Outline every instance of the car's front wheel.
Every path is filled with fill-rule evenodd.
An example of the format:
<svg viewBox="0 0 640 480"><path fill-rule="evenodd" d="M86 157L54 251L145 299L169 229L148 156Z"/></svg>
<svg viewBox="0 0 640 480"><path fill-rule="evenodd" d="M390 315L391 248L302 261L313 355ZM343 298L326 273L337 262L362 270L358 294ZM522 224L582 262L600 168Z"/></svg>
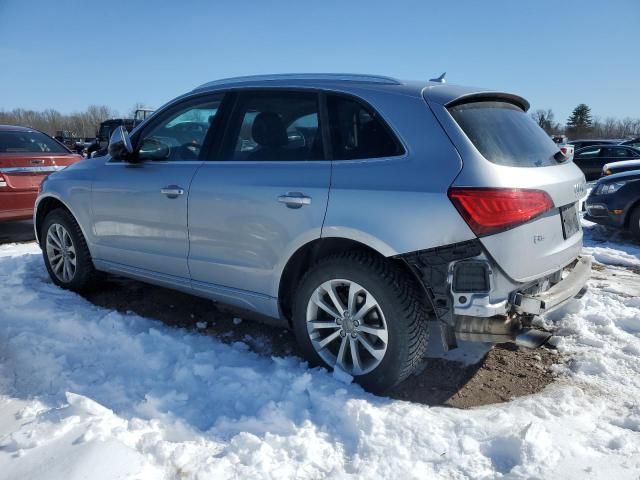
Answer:
<svg viewBox="0 0 640 480"><path fill-rule="evenodd" d="M53 282L60 287L80 292L92 287L98 279L98 275L93 265L89 250L79 225L70 213L63 209L55 209L47 214L42 225L40 236L40 242L46 268Z"/></svg>
<svg viewBox="0 0 640 480"><path fill-rule="evenodd" d="M295 333L304 355L314 364L342 370L350 375L365 388L374 392L383 392L406 378L413 370L423 355L427 342L427 316L420 291L414 279L393 264L369 253L353 251L340 254L325 259L312 268L303 278L295 296L293 317Z"/></svg>

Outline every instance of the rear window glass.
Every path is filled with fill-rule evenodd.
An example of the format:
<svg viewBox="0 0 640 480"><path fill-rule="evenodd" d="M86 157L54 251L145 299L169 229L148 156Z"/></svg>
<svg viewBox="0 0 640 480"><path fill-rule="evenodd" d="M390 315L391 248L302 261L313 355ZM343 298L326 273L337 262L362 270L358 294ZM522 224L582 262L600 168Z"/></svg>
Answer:
<svg viewBox="0 0 640 480"><path fill-rule="evenodd" d="M492 101L465 103L449 109L451 114L474 145L487 160L500 165L523 167L536 167L557 165L558 161L555 156L559 153L558 147L546 133L520 108L509 103Z"/></svg>
<svg viewBox="0 0 640 480"><path fill-rule="evenodd" d="M63 146L53 139L39 132L5 131L0 131L0 153L58 153L65 154L70 153Z"/></svg>

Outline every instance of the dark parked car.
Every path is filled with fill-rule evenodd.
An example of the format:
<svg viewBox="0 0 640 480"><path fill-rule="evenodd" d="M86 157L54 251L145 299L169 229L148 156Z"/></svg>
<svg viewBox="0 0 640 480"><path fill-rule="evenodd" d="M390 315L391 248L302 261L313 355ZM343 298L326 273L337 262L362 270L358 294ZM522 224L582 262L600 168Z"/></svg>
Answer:
<svg viewBox="0 0 640 480"><path fill-rule="evenodd" d="M585 140L573 140L566 143L573 145L576 151L580 149L588 146L599 145L614 145L619 144L622 140L614 139L591 139Z"/></svg>
<svg viewBox="0 0 640 480"><path fill-rule="evenodd" d="M640 159L640 150L626 146L606 144L585 147L575 152L574 157L574 162L583 172L587 180L594 180L600 177L606 164L628 160Z"/></svg>
<svg viewBox="0 0 640 480"><path fill-rule="evenodd" d="M585 202L587 212L584 218L590 221L609 226L628 229L640 237L640 169L604 177L598 181Z"/></svg>
<svg viewBox="0 0 640 480"><path fill-rule="evenodd" d="M640 170L640 157L635 158L635 159L619 161L605 164L603 168L602 175L603 176L611 175L623 172L636 170ZM639 156L640 154L640 149L637 148Z"/></svg>
<svg viewBox="0 0 640 480"><path fill-rule="evenodd" d="M636 138L622 142L621 145L631 146L632 147L636 148L640 148L640 137L636 137Z"/></svg>

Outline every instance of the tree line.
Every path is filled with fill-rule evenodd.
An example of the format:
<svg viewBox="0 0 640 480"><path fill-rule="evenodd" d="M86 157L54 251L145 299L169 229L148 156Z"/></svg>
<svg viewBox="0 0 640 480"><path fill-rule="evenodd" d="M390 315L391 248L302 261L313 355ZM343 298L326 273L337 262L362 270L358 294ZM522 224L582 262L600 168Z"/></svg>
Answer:
<svg viewBox="0 0 640 480"><path fill-rule="evenodd" d="M82 112L76 112L68 114L64 114L54 109L48 109L41 111L37 111L19 108L8 111L0 110L0 124L5 124L26 126L37 129L53 136L59 131L69 131L81 138L94 137L101 122L110 118L118 118L118 112L104 105L92 105ZM142 104L136 104L132 110L131 117L134 111Z"/></svg>
<svg viewBox="0 0 640 480"><path fill-rule="evenodd" d="M628 117L621 119L610 117L603 119L596 117L592 117L591 110L588 105L582 103L575 107L565 125L556 122L554 112L550 109L538 109L531 113L533 120L550 135L565 135L572 139L584 138L617 139L628 139L640 137L640 118L632 118Z"/></svg>

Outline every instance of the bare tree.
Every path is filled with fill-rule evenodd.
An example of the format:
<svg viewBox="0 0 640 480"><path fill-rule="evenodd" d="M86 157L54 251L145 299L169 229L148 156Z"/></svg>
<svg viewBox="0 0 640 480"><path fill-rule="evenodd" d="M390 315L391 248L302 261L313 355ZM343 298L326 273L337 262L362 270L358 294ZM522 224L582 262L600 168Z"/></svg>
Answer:
<svg viewBox="0 0 640 480"><path fill-rule="evenodd" d="M76 112L69 114L63 114L54 109L48 109L41 111L35 111L18 108L11 111L0 111L0 124L7 124L27 126L43 131L51 135L55 135L57 131L66 130L73 132L80 137L90 137L94 135L100 123L108 118L112 118L118 114L107 106L95 105L90 105L85 112Z"/></svg>
<svg viewBox="0 0 640 480"><path fill-rule="evenodd" d="M533 120L543 129L549 134L557 133L556 123L554 123L554 119L555 115L551 109L543 110L544 109L539 109L531 113Z"/></svg>

